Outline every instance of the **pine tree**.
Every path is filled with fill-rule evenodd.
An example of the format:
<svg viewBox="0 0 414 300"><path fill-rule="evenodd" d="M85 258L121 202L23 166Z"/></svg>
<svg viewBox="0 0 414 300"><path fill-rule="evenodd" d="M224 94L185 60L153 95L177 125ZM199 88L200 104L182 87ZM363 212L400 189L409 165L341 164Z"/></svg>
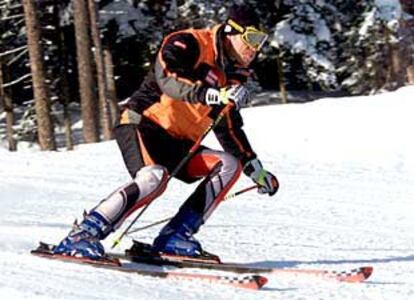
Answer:
<svg viewBox="0 0 414 300"><path fill-rule="evenodd" d="M87 143L99 142L99 135L97 110L96 97L94 91L95 84L93 78L92 61L90 37L88 32L89 24L89 18L86 4L86 0L74 0L73 3L75 28L78 70L81 103L84 141Z"/></svg>
<svg viewBox="0 0 414 300"><path fill-rule="evenodd" d="M12 100L10 96L10 90L6 91L6 83L8 79L7 73L6 67L4 62L8 55L2 52L6 50L4 46L3 38L6 34L6 29L5 22L0 22L0 59L0 111L4 111L6 115L6 133L8 142L9 150L12 151L17 151L17 145L16 141L14 137L14 131L13 127L14 123L14 116L13 105ZM0 17L2 18L6 16L5 7L2 7ZM4 68L6 71L4 73Z"/></svg>
<svg viewBox="0 0 414 300"><path fill-rule="evenodd" d="M110 49L106 48L108 49L104 49L104 63L106 67L106 75L107 89L107 94L110 106L112 124L110 124L114 127L119 117L119 108L117 98L115 82L113 68L114 70L112 55Z"/></svg>
<svg viewBox="0 0 414 300"><path fill-rule="evenodd" d="M24 31L24 16L21 1L13 0L5 2L0 2L0 59L2 66L2 90L3 96L2 100L6 113L6 130L10 150L17 150L18 132L17 123L15 120L14 107L22 103L20 101L32 99L32 93L26 93L28 98L25 98L25 89L22 88L22 85L30 80L31 76L30 70L27 67L29 63L27 54L28 50L26 39L26 35ZM37 129L35 124L32 129L33 135L37 138Z"/></svg>
<svg viewBox="0 0 414 300"><path fill-rule="evenodd" d="M60 23L60 19L59 17L63 8L62 4L59 0L55 0L53 6L53 23L55 28L57 49L56 53L59 60L57 70L58 74L54 74L58 79L58 83L56 88L58 97L63 108L63 120L65 135L65 144L67 150L73 150L73 135L72 130L71 115L69 110L70 96L70 86L68 74L70 70L69 66L69 62L68 51L66 43L65 44L66 39L63 28Z"/></svg>
<svg viewBox="0 0 414 300"><path fill-rule="evenodd" d="M48 96L48 88L45 81L45 75L41 44L39 25L36 13L38 11L33 0L22 0L25 18L30 59L33 84L33 90L35 101L35 106L37 119L38 133L38 138L40 146L42 150L55 150L56 148L53 124L50 113L50 104Z"/></svg>
<svg viewBox="0 0 414 300"><path fill-rule="evenodd" d="M315 3L312 1L302 1L299 3L292 4L291 12L286 19L278 23L275 29L274 42L290 53L286 58L288 66L293 64L295 59L301 58L301 65L303 65L303 72L297 72L296 68L292 67L289 76L298 82L294 87L303 89L304 85L309 89L318 88L331 89L337 87L337 82L334 65L330 55L332 46L332 35L328 24L326 15L322 13L324 1L319 1Z"/></svg>
<svg viewBox="0 0 414 300"><path fill-rule="evenodd" d="M16 151L17 149L17 145L16 141L14 137L14 131L13 127L14 123L14 119L13 106L10 95L9 95L5 91L3 86L5 81L4 79L3 72L3 66L0 58L0 105L4 110L6 114L6 131L9 148L9 151Z"/></svg>
<svg viewBox="0 0 414 300"><path fill-rule="evenodd" d="M399 55L395 41L398 41L397 32L398 17L395 7L385 7L376 2L371 0L364 4L359 11L363 13L354 14L355 18L350 22L346 32L346 38L342 40L343 50L341 65L339 71L343 80L342 87L346 88L355 94L370 93L386 88L396 88L400 84L397 75L399 61L395 58Z"/></svg>
<svg viewBox="0 0 414 300"><path fill-rule="evenodd" d="M112 124L110 110L108 101L107 94L106 70L104 62L102 46L100 30L98 26L98 22L97 11L95 3L95 0L88 0L88 4L90 19L92 38L94 46L94 53L95 61L97 69L97 77L99 96L100 123L104 139L109 141L112 137Z"/></svg>
<svg viewBox="0 0 414 300"><path fill-rule="evenodd" d="M401 54L406 65L407 80L409 84L414 84L414 4L412 0L400 0L403 12L402 17L400 21L401 27L400 25L401 50Z"/></svg>

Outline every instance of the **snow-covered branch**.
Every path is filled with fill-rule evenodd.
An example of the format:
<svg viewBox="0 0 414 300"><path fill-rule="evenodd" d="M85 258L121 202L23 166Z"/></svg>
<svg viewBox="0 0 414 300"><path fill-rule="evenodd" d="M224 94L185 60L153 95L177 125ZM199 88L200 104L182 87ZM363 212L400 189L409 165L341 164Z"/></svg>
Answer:
<svg viewBox="0 0 414 300"><path fill-rule="evenodd" d="M5 88L12 86L30 77L31 77L31 73L27 73L29 74L26 74L19 78L13 81L6 83L3 84L2 87Z"/></svg>
<svg viewBox="0 0 414 300"><path fill-rule="evenodd" d="M20 47L0 53L0 58L14 53L27 49L27 45Z"/></svg>
<svg viewBox="0 0 414 300"><path fill-rule="evenodd" d="M24 55L27 53L28 53L28 49L23 50L21 53L20 53L17 55L7 63L7 66L10 66Z"/></svg>
<svg viewBox="0 0 414 300"><path fill-rule="evenodd" d="M5 21L14 19L23 18L24 18L24 14L16 14L18 15L7 16L0 19L0 21Z"/></svg>
<svg viewBox="0 0 414 300"><path fill-rule="evenodd" d="M22 6L22 4L17 4L11 5L5 1L0 1L0 8L7 8L9 10L19 8L23 7Z"/></svg>

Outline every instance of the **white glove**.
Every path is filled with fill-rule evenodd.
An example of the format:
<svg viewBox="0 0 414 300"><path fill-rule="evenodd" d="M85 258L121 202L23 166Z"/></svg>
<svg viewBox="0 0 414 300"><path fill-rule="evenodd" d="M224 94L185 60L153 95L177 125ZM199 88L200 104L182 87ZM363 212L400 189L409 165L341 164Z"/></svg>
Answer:
<svg viewBox="0 0 414 300"><path fill-rule="evenodd" d="M245 164L244 169L244 173L252 179L255 183L259 185L258 192L262 194L266 193L270 196L274 195L278 191L279 183L276 177L271 173L263 169L261 162L255 158Z"/></svg>
<svg viewBox="0 0 414 300"><path fill-rule="evenodd" d="M242 85L234 85L218 89L212 88L208 88L205 97L205 103L210 106L213 105L227 105L231 100L235 105L236 109L238 110L242 107L247 105L250 101L250 95L247 89Z"/></svg>

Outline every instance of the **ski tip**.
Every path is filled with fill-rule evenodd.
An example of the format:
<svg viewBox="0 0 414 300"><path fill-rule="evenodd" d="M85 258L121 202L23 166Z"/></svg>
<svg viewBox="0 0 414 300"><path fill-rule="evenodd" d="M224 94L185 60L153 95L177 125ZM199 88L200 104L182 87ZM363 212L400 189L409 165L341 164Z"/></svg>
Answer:
<svg viewBox="0 0 414 300"><path fill-rule="evenodd" d="M256 282L258 286L258 288L261 288L268 283L268 278L265 277L260 275L254 275L254 279Z"/></svg>
<svg viewBox="0 0 414 300"><path fill-rule="evenodd" d="M361 272L363 275L365 279L367 279L372 275L373 271L373 267L371 266L364 266L366 267L361 267Z"/></svg>
<svg viewBox="0 0 414 300"><path fill-rule="evenodd" d="M268 281L269 280L265 277L260 275L246 275L248 276L240 277L224 277L225 280L224 283L229 284L233 286L247 289L258 290L262 288Z"/></svg>
<svg viewBox="0 0 414 300"><path fill-rule="evenodd" d="M342 282L357 283L363 282L364 281L370 277L373 272L373 267L371 266L367 266L363 267L360 267L356 269L354 269L349 272L344 272L335 278Z"/></svg>

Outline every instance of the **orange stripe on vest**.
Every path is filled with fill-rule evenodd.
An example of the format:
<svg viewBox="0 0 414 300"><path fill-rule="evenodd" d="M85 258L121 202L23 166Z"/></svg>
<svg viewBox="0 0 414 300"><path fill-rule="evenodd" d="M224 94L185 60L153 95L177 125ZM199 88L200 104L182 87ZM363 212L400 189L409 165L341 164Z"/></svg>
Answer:
<svg viewBox="0 0 414 300"><path fill-rule="evenodd" d="M190 139L196 141L208 127L212 120L207 116L212 109L206 105L198 104L193 104L186 102L181 99L174 99L165 94L163 94L158 102L149 107L143 114L169 132L173 136L179 138ZM190 29L177 32L171 34L165 38L164 43L173 35L180 33L190 33L196 38L199 44L200 54L198 61L194 68L197 68L202 62L216 68L216 59L217 53L215 37L219 26L210 29L206 29L198 30ZM159 60L167 75L184 82L188 84L201 84L201 82L193 82L188 79L180 77L175 73L170 72L162 58L162 49L159 52ZM221 71L217 73L219 86L224 86L226 83L226 75Z"/></svg>

